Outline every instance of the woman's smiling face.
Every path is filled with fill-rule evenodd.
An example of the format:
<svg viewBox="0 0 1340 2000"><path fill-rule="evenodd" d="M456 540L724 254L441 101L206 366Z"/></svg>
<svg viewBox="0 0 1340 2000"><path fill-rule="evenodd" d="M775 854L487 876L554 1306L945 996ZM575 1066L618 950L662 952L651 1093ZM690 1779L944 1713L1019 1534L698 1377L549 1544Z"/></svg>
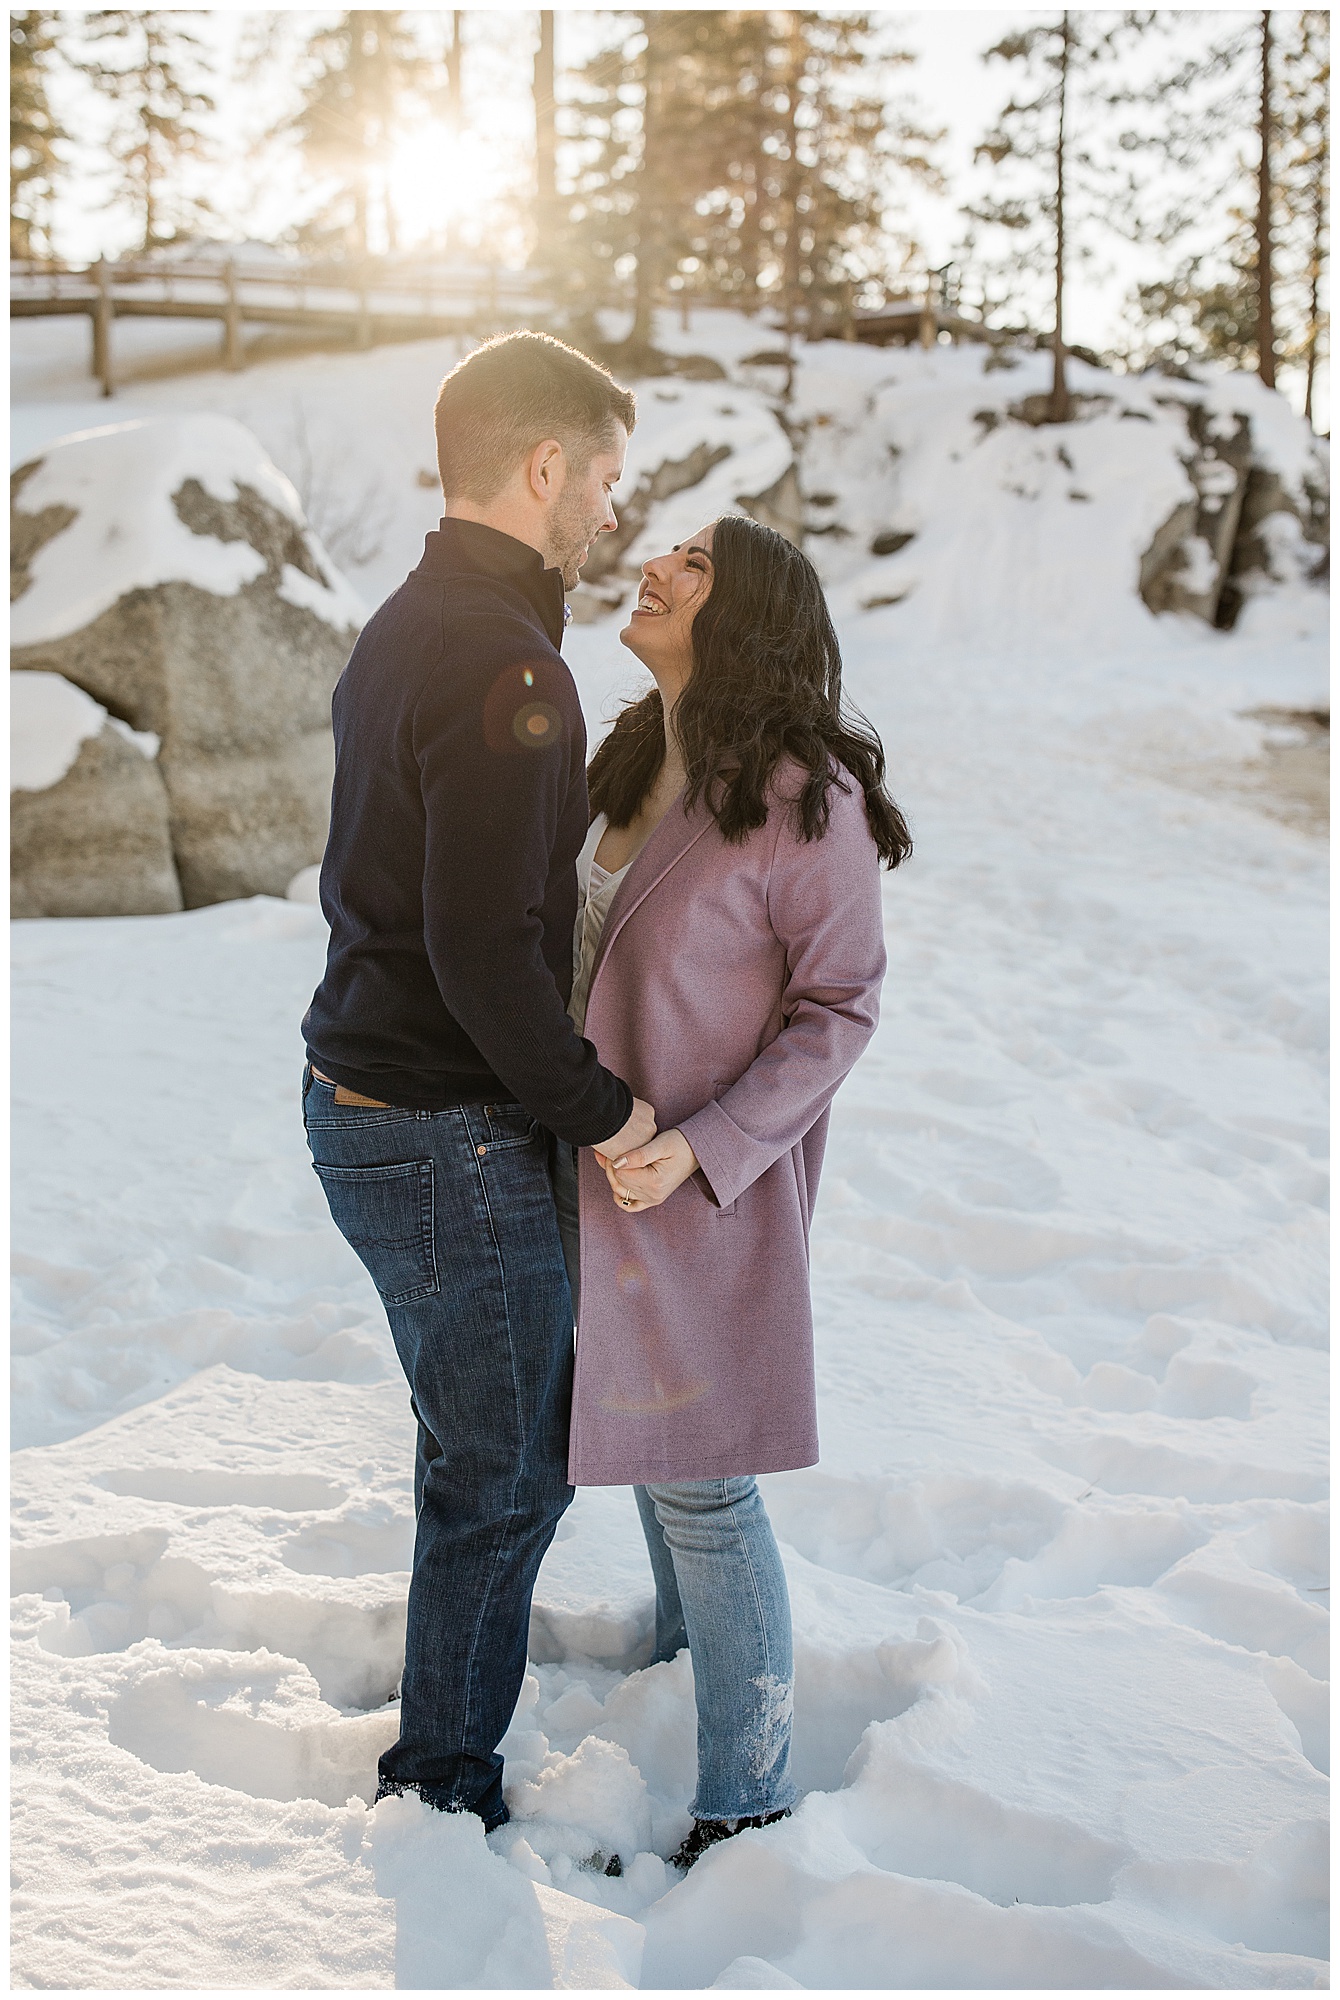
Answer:
<svg viewBox="0 0 1340 2000"><path fill-rule="evenodd" d="M622 642L654 671L660 666L690 669L692 660L691 631L693 620L712 587L712 523L684 542L644 564L638 602L620 636Z"/></svg>

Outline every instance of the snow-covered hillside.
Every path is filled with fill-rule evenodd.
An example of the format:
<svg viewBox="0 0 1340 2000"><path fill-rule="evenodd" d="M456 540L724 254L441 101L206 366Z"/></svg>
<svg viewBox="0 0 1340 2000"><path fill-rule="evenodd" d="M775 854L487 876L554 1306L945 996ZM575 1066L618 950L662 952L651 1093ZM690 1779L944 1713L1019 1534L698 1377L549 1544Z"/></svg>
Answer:
<svg viewBox="0 0 1340 2000"><path fill-rule="evenodd" d="M580 1493L541 1574L527 1686L507 1745L514 1823L496 1837L399 1800L368 1809L376 1752L391 1740L411 1527L411 1417L376 1293L330 1224L298 1122L299 1019L323 960L319 911L265 898L163 917L16 927L15 1983L59 1987L1311 1988L1325 1982L1325 889L1322 845L1271 791L1271 709L1313 709L1326 698L1317 594L1297 582L1259 597L1230 634L1145 609L1135 585L1147 538L1187 490L1176 410L1121 416L1149 386L1125 384L1067 435L974 417L1037 390L1035 363L982 374L981 355L810 349L796 378L791 439L778 427L759 329L734 321L688 331L729 373L645 382L628 488L713 439L733 444L702 484L654 503L623 563L777 480L798 448L808 516L837 607L853 694L882 731L917 853L885 886L890 969L879 1036L839 1099L814 1238L822 1465L765 1482L791 1580L798 1648L796 1763L808 1796L793 1820L712 1851L682 1883L665 1870L694 1778L689 1663L642 1669L652 1592L629 1495ZM435 514L427 408L448 356L436 345L138 385L135 409L210 408L242 417L302 490L281 432L301 398L312 461L330 452L326 506L356 523L371 479L387 498L380 556L347 567L370 602L405 572ZM639 674L609 618L574 626L565 642L593 728ZM1283 480L1298 429L1249 409ZM596 1850L623 1856L618 1879L582 1866Z"/></svg>
<svg viewBox="0 0 1340 2000"><path fill-rule="evenodd" d="M1197 406L1224 435L1246 419L1256 460L1298 504L1326 475L1325 449L1283 402L1248 375L1208 373L1202 381L1123 377L1071 362L1079 415L1070 425L1036 427L1011 417L1050 382L1048 357L983 348L881 349L833 341L799 349L789 401L775 332L734 312L700 311L682 329L675 315L661 315L656 338L682 365L704 356L723 372L715 381L667 375L639 383L639 419L620 492L626 505L660 469L687 464L698 450L712 461L706 475L650 506L647 526L623 554L625 568L719 512L768 493L794 459L809 549L844 609L899 602L898 630L914 643L1035 646L1039 638L1103 649L1150 641L1152 621L1137 591L1142 556L1173 508L1197 496L1191 470L1205 454L1188 432L1188 409ZM367 354L319 354L242 372L133 382L115 407L123 415L209 408L239 418L296 485L311 525L371 606L398 584L440 511L429 415L438 382L465 349L450 338ZM43 338L68 343L69 369L38 361L32 327L16 326L17 375L41 394L15 412L15 463L55 435L107 418L107 404L68 401L81 382L83 328L59 322ZM1262 630L1315 631L1325 614L1325 594L1300 586L1316 555L1287 530L1275 537L1279 582ZM872 556L872 541L903 545Z"/></svg>

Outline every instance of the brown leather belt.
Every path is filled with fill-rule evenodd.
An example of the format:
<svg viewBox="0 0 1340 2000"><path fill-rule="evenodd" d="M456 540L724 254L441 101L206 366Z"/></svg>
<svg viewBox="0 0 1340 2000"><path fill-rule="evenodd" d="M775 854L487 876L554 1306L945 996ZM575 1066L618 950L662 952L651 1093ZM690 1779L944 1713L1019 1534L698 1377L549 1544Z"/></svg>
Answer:
<svg viewBox="0 0 1340 2000"><path fill-rule="evenodd" d="M366 1096L335 1082L335 1080L327 1076L313 1065L312 1074L321 1081L332 1086L334 1090L334 1100L336 1104L367 1108L393 1108L389 1103Z"/></svg>

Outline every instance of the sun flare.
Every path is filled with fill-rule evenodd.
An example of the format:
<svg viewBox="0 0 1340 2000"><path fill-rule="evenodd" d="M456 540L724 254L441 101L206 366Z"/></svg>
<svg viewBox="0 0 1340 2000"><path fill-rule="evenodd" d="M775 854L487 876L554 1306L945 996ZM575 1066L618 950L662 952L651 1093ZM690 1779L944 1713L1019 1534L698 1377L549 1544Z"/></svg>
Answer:
<svg viewBox="0 0 1340 2000"><path fill-rule="evenodd" d="M410 244L426 241L477 217L491 195L493 176L484 146L475 132L455 132L446 123L434 122L409 132L395 145L387 170L387 192L401 241Z"/></svg>

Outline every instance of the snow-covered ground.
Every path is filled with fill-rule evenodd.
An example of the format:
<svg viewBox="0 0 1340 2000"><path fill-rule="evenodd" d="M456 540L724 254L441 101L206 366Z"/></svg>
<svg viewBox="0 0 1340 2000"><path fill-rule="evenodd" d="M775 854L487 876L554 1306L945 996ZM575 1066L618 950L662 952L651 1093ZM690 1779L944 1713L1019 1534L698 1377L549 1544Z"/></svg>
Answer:
<svg viewBox="0 0 1340 2000"><path fill-rule="evenodd" d="M693 1784L689 1662L640 1670L651 1588L629 1495L580 1493L541 1575L527 1687L507 1745L514 1823L497 1837L398 1800L369 1810L376 1754L391 1738L412 1524L410 1413L375 1292L331 1226L298 1121L299 1020L323 960L320 912L267 899L159 918L27 923L15 928L16 1559L15 1983L67 1987L1313 1987L1326 1983L1324 854L1315 835L1254 808L1226 778L1263 751L1253 708L1317 705L1326 661L1312 592L1261 599L1231 636L1143 611L1130 564L1180 490L1163 408L1072 426L1059 472L1053 433L973 426L983 400L1034 389L1030 368L981 378L980 355L894 356L819 349L800 375L808 492L836 494L824 552L855 696L881 728L918 851L886 885L890 969L877 1041L839 1098L814 1244L823 1464L765 1482L793 1588L798 1664L796 1762L808 1798L791 1821L716 1849L681 1883L664 1868ZM426 401L450 357L433 344L137 385L134 414L198 407L242 417L301 488L283 426L301 397L309 455L331 452L325 505L357 526L359 496L380 481L382 552L350 568L369 602L400 577L435 515ZM741 490L757 492L776 447L741 326L709 329L732 380L646 384L632 472L680 455L684 423L733 425ZM574 627L565 645L594 725L638 678L612 622ZM78 387L49 372L17 453L70 424ZM664 503L648 535L731 502L726 460L707 489ZM867 554L877 529L917 535L889 558ZM596 1849L624 1857L619 1879L581 1866Z"/></svg>

